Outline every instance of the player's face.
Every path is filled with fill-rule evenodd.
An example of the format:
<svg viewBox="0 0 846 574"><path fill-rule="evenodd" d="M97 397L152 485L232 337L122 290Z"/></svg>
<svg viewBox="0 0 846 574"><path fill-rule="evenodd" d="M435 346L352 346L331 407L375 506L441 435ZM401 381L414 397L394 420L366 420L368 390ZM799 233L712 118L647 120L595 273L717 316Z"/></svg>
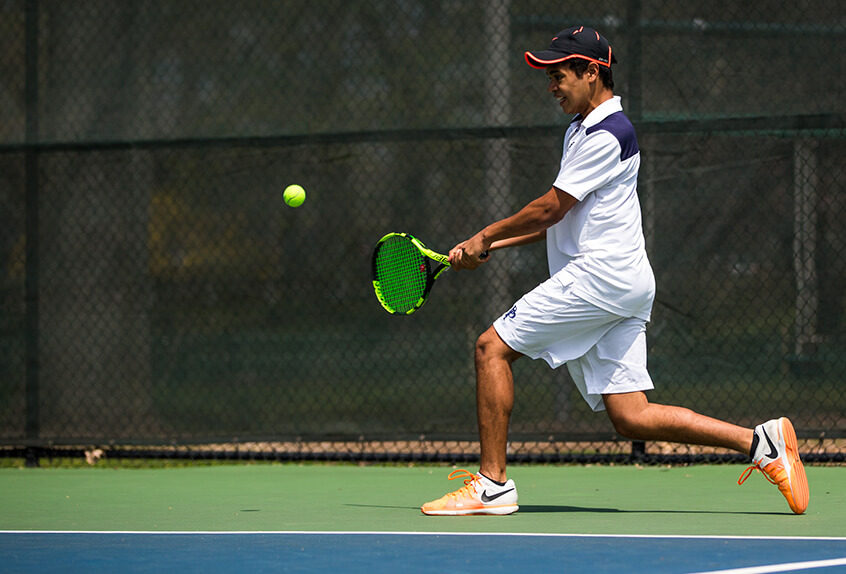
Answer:
<svg viewBox="0 0 846 574"><path fill-rule="evenodd" d="M591 95L589 77L590 73L586 73L580 78L568 67L560 65L547 67L546 72L549 79L548 90L559 101L559 105L566 114L574 115L578 114L587 115L591 105L590 100Z"/></svg>

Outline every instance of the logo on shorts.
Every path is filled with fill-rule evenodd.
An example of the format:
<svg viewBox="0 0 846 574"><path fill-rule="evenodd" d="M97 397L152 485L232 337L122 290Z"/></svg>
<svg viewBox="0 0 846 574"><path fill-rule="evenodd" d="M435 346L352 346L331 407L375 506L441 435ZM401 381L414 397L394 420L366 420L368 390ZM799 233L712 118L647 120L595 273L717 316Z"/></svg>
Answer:
<svg viewBox="0 0 846 574"><path fill-rule="evenodd" d="M517 311L516 305L514 305L506 314L505 312L504 318L509 319L513 319L516 317Z"/></svg>

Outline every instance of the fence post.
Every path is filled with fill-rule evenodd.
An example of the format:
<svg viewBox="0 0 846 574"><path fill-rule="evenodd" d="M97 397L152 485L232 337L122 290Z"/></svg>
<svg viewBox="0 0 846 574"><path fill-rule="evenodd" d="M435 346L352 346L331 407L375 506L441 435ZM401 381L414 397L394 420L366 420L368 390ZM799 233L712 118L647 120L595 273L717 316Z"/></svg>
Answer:
<svg viewBox="0 0 846 574"><path fill-rule="evenodd" d="M485 62L485 77L491 88L486 90L485 113L485 126L507 128L511 122L511 75L509 69L509 59L511 55L511 37L510 0L499 0L487 3L484 11L486 36L490 41ZM484 163L485 176L483 193L487 196L485 221L492 222L510 214L503 211L508 202L499 200L511 195L511 182L512 168L508 140L504 135L484 142ZM495 291L489 292L484 307L484 321L491 321L505 310L504 306L510 304L509 274L500 277ZM516 254L506 251L500 256L513 258Z"/></svg>
<svg viewBox="0 0 846 574"><path fill-rule="evenodd" d="M646 457L646 445L645 441L635 440L631 442L631 463L641 463L645 461Z"/></svg>
<svg viewBox="0 0 846 574"><path fill-rule="evenodd" d="M38 148L39 130L38 119L38 0L28 0L26 4L25 23L26 63L25 90L26 128L25 140L27 145L25 153L25 208L26 212L25 227L26 244L25 257L25 324L26 334L25 367L26 371L25 386L25 408L26 466L38 466L37 446L33 443L38 441L40 433L39 390L39 261L39 215Z"/></svg>
<svg viewBox="0 0 846 574"><path fill-rule="evenodd" d="M627 48L626 61L622 63L629 68L628 85L628 97L625 103L626 113L631 120L636 122L642 119L642 39L641 16L641 0L630 0L628 4L627 17L627 30L629 37Z"/></svg>
<svg viewBox="0 0 846 574"><path fill-rule="evenodd" d="M813 139L801 137L794 142L794 221L793 264L796 280L794 367L801 375L814 371L814 357L819 340L818 331L818 315L819 297L816 262L817 252L818 173L816 143Z"/></svg>

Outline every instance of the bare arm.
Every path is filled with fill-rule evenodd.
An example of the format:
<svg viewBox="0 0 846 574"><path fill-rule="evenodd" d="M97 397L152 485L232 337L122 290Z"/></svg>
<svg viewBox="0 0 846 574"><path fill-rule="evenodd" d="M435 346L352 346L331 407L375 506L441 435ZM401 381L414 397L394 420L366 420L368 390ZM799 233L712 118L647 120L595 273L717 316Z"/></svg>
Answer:
<svg viewBox="0 0 846 574"><path fill-rule="evenodd" d="M455 269L474 269L485 261L479 257L485 251L526 244L539 240L545 236L546 229L561 220L564 216L577 202L576 198L552 186L548 192L529 203L514 215L491 224L467 240L453 247L449 253L451 267Z"/></svg>
<svg viewBox="0 0 846 574"><path fill-rule="evenodd" d="M545 229L541 231L525 235L499 240L492 242L489 251L493 251L505 248L525 245L537 242L545 239L546 233Z"/></svg>

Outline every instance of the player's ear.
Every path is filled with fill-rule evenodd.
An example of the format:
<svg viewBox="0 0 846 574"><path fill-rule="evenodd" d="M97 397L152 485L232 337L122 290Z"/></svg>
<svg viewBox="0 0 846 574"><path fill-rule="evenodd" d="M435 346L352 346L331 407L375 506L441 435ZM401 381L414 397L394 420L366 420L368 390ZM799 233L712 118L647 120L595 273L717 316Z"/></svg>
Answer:
<svg viewBox="0 0 846 574"><path fill-rule="evenodd" d="M599 81L599 65L595 62L589 62L586 72L589 81Z"/></svg>

